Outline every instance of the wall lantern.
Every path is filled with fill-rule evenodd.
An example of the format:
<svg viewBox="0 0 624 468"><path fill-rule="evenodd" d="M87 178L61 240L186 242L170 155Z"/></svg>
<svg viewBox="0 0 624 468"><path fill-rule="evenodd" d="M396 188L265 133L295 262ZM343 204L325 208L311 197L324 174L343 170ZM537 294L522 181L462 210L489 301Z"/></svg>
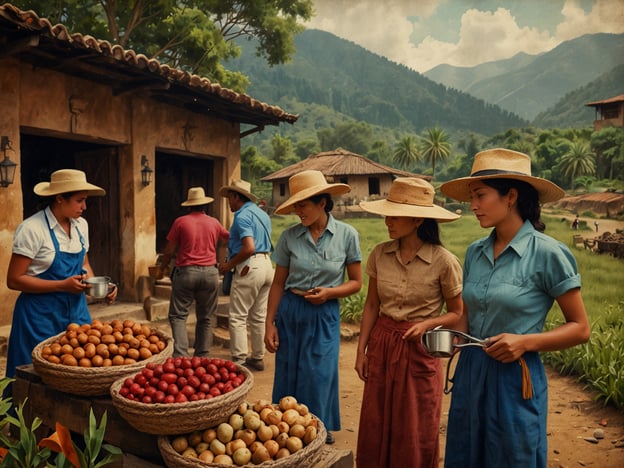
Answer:
<svg viewBox="0 0 624 468"><path fill-rule="evenodd" d="M0 164L0 187L6 187L13 183L17 164L11 160L7 155L7 151L9 148L13 152L8 136L0 136L0 150L4 154L4 158Z"/></svg>
<svg viewBox="0 0 624 468"><path fill-rule="evenodd" d="M147 186L151 184L153 174L153 170L150 166L146 155L142 155L141 160L142 169L141 170L141 180L143 186Z"/></svg>

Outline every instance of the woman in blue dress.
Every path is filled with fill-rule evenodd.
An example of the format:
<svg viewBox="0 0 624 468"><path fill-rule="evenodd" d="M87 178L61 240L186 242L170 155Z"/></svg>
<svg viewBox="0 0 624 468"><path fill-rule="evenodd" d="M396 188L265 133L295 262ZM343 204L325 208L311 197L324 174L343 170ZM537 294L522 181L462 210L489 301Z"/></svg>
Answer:
<svg viewBox="0 0 624 468"><path fill-rule="evenodd" d="M449 416L445 460L445 467L523 467L545 467L547 463L546 421L547 417L547 380L538 352L563 350L589 340L590 327L580 290L581 283L576 262L567 246L543 233L545 226L540 219L540 203L555 201L564 195L563 190L548 180L531 176L530 159L527 155L506 149L492 149L477 153L470 176L450 181L441 186L440 190L449 197L469 203L482 228L494 228L488 237L478 240L469 246L465 255L463 292L464 312L458 329L486 341L486 348L465 348L461 351L454 378ZM566 322L550 331L542 332L546 317L556 300Z"/></svg>
<svg viewBox="0 0 624 468"><path fill-rule="evenodd" d="M322 420L328 432L327 443L333 443L334 439L330 431L340 430L338 366L340 338L340 316L338 299L359 292L362 284L361 257L358 232L351 226L337 220L330 214L333 204L331 196L347 193L351 188L345 184L329 184L320 171L304 171L289 178L290 197L276 210L277 214L295 213L301 222L283 232L272 255L276 269L268 297L265 342L268 351L276 353L274 382L272 397L274 402L288 395L307 405L310 411Z"/></svg>
<svg viewBox="0 0 624 468"><path fill-rule="evenodd" d="M7 274L7 284L10 289L21 291L15 304L8 347L6 377L14 377L17 366L30 363L33 348L42 341L63 332L70 323L92 323L85 296L91 286L81 280L94 275L87 256L89 246L88 225L82 214L86 208L87 196L104 196L105 190L87 182L84 172L71 169L62 169L52 173L50 182L41 182L34 187L34 193L47 199L47 207L22 222L15 232L11 258ZM110 302L115 299L117 292L116 286L106 298Z"/></svg>

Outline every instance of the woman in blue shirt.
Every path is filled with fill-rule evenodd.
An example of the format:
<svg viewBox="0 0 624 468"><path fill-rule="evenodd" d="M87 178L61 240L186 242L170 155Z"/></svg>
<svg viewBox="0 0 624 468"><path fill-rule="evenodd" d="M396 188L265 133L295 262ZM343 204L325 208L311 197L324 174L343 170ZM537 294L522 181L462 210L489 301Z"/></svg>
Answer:
<svg viewBox="0 0 624 468"><path fill-rule="evenodd" d="M564 195L564 191L550 181L531 176L530 159L527 155L506 149L491 149L476 154L470 176L446 182L440 189L448 197L467 202L483 228L494 228L489 236L470 244L465 256L463 296L464 312L458 329L487 342L486 348L464 348L460 354L455 374L449 415L445 462L445 467L545 467L547 462L546 419L547 415L547 380L538 352L560 350L586 342L589 338L590 328L580 290L580 278L574 257L564 244L543 234L545 226L540 219L540 203L555 201ZM551 331L542 332L544 321L556 299L566 322Z"/></svg>
<svg viewBox="0 0 624 468"><path fill-rule="evenodd" d="M333 204L331 196L347 193L351 188L345 184L328 184L320 171L304 171L289 178L290 197L276 210L277 214L295 213L302 222L283 232L272 256L276 269L268 298L265 343L268 351L276 353L274 382L272 398L275 403L288 394L307 405L311 412L321 419L328 430L327 443L333 443L333 436L329 431L340 430L340 416L338 386L338 365L340 338L340 319L338 299L359 292L362 284L361 257L358 232L351 226L337 220L330 214ZM348 278L345 282L345 270Z"/></svg>

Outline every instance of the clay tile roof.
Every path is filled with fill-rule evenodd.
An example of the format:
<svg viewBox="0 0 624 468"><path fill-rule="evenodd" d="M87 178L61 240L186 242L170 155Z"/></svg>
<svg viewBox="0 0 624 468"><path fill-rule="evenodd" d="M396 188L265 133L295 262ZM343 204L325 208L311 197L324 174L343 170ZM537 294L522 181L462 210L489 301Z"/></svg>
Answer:
<svg viewBox="0 0 624 468"><path fill-rule="evenodd" d="M292 165L281 169L260 179L263 181L274 181L288 178L304 170L319 170L327 177L336 180L342 176L367 175L389 175L404 177L419 177L430 181L431 176L416 174L389 167L368 159L360 155L353 153L342 148L337 148L336 150L318 153L310 156Z"/></svg>
<svg viewBox="0 0 624 468"><path fill-rule="evenodd" d="M606 104L616 103L620 102L624 102L624 94L622 95L621 95L606 99L605 100L592 102L585 104L585 106L598 106Z"/></svg>
<svg viewBox="0 0 624 468"><path fill-rule="evenodd" d="M61 24L52 25L48 19L39 17L34 11L22 11L13 5L6 3L0 6L0 41L3 51L3 57L13 56L22 61L41 67L53 68L68 74L111 86L115 95L132 92L143 92L151 98L200 113L209 114L225 120L258 126L277 125L282 122L295 123L299 115L290 114L278 107L261 102L249 96L223 87L203 77L170 67L135 51L125 49L119 45L78 33L72 34Z"/></svg>

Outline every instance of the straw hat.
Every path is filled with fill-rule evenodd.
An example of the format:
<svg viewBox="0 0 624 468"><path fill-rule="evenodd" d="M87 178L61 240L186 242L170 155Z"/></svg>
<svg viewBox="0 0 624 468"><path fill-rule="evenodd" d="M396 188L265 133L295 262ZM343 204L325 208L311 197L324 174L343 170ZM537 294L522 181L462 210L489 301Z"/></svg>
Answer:
<svg viewBox="0 0 624 468"><path fill-rule="evenodd" d="M317 170L306 170L294 175L289 178L289 188L290 198L283 202L275 212L277 214L286 214L292 212L294 204L319 194L340 195L347 193L351 190L349 185L341 183L335 183L331 184L327 182L323 173Z"/></svg>
<svg viewBox="0 0 624 468"><path fill-rule="evenodd" d="M441 185L440 189L442 193L456 200L470 202L469 184L475 181L487 179L512 179L524 181L534 187L538 193L540 202L545 203L561 199L566 194L561 188L552 182L542 178L531 176L531 158L526 154L506 149L498 148L483 151L476 154L474 160L470 176L452 180Z"/></svg>
<svg viewBox="0 0 624 468"><path fill-rule="evenodd" d="M206 197L203 187L193 187L188 189L188 193L187 200L181 203L181 206L194 206L205 205L210 203L214 201L214 199L210 197Z"/></svg>
<svg viewBox="0 0 624 468"><path fill-rule="evenodd" d="M229 191L233 191L241 194L250 199L251 201L256 202L257 200L257 196L251 193L251 185L249 182L242 180L233 180L230 185L224 186L219 190L219 194L223 197L227 197Z"/></svg>
<svg viewBox="0 0 624 468"><path fill-rule="evenodd" d="M44 196L50 196L72 192L86 191L88 196L102 196L106 194L105 190L97 186L87 182L85 172L73 169L62 169L51 173L51 182L41 182L35 185L34 190L35 195Z"/></svg>
<svg viewBox="0 0 624 468"><path fill-rule="evenodd" d="M453 213L439 206L434 204L435 191L433 186L423 179L414 177L401 177L394 180L392 184L387 199L359 203L360 207L366 211L385 216L411 217L418 218L429 218L437 220L439 222L449 222L458 219L459 215Z"/></svg>

